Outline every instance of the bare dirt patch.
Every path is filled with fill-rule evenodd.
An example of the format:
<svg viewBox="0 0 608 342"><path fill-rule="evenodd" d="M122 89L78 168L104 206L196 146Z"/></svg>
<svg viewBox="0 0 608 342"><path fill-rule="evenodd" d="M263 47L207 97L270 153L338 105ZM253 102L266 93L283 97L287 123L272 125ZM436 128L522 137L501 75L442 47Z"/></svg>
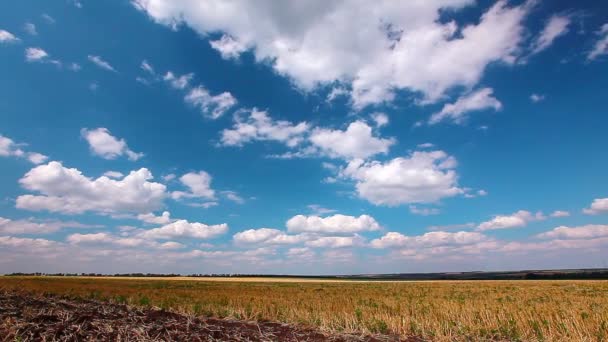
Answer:
<svg viewBox="0 0 608 342"><path fill-rule="evenodd" d="M152 308L148 309L139 309L124 305L88 300L46 295L36 295L24 293L3 291L0 295L0 340L5 341L337 341L422 341L415 338L404 340L396 336L365 336L341 334L327 334L315 329L273 322L257 322L189 316Z"/></svg>

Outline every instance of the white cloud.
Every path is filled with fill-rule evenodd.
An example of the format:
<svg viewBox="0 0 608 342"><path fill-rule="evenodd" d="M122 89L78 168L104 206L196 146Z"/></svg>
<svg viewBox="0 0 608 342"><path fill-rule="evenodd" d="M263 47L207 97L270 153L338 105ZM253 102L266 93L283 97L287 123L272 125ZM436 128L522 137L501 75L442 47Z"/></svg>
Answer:
<svg viewBox="0 0 608 342"><path fill-rule="evenodd" d="M308 207L306 208L310 209L313 215L324 215L333 213L337 211L337 210L325 208L320 205L316 204L311 204L306 206Z"/></svg>
<svg viewBox="0 0 608 342"><path fill-rule="evenodd" d="M544 97L546 96L534 93L530 95L530 99L533 103L537 103L542 101L546 98Z"/></svg>
<svg viewBox="0 0 608 342"><path fill-rule="evenodd" d="M178 200L182 198L196 198L215 199L215 191L211 188L211 184L212 178L207 172L203 171L198 172L193 172L187 173L180 177L180 182L187 187L191 191L187 192L179 191L175 191L171 193L172 198Z"/></svg>
<svg viewBox="0 0 608 342"><path fill-rule="evenodd" d="M608 22L607 24L602 25L601 29L597 32L598 38L594 45L593 49L590 50L587 55L587 60L591 61L596 59L601 56L608 54Z"/></svg>
<svg viewBox="0 0 608 342"><path fill-rule="evenodd" d="M573 227L561 226L553 229L553 230L544 233L538 234L538 237L546 239L592 239L599 238L608 237L608 225L583 225L585 226Z"/></svg>
<svg viewBox="0 0 608 342"><path fill-rule="evenodd" d="M265 242L271 239L283 234L283 232L277 229L267 228L261 228L257 229L251 229L247 230L234 234L233 239L236 243L243 244L253 244Z"/></svg>
<svg viewBox="0 0 608 342"><path fill-rule="evenodd" d="M568 33L568 27L571 21L570 17L562 15L553 15L547 22L543 30L534 42L532 46L532 53L535 54L540 52L546 49L553 43L555 39Z"/></svg>
<svg viewBox="0 0 608 342"><path fill-rule="evenodd" d="M148 230L139 235L144 238L155 239L191 238L202 239L210 239L226 233L228 230L228 224L209 225L196 222L189 222L185 220L179 220L174 222L173 222L159 228Z"/></svg>
<svg viewBox="0 0 608 342"><path fill-rule="evenodd" d="M150 64L145 60L143 60L140 65L140 68L146 72L152 75L156 75L156 73L152 65Z"/></svg>
<svg viewBox="0 0 608 342"><path fill-rule="evenodd" d="M409 209L412 214L424 216L436 215L440 213L440 210L437 208L423 208L413 205L409 205Z"/></svg>
<svg viewBox="0 0 608 342"><path fill-rule="evenodd" d="M237 104L237 100L230 92L226 92L216 95L211 95L207 89L202 86L198 86L198 87L191 89L184 99L186 103L199 108L204 115L213 119L217 119L224 115L228 110Z"/></svg>
<svg viewBox="0 0 608 342"><path fill-rule="evenodd" d="M52 220L39 220L31 219L13 220L0 217L0 234L12 235L31 234L47 234L56 232L66 228L94 228L99 226L86 225L77 222L69 221L68 222Z"/></svg>
<svg viewBox="0 0 608 342"><path fill-rule="evenodd" d="M44 12L41 16L47 23L51 24L55 24L56 22L56 20L52 17L49 15L45 13Z"/></svg>
<svg viewBox="0 0 608 342"><path fill-rule="evenodd" d="M408 157L399 157L383 163L378 161L366 162L359 160L350 161L346 168L341 171L341 176L355 181L358 195L374 204L393 206L404 204L436 202L445 197L452 197L464 193L464 190L458 187L458 176L455 170L456 160L442 151L432 151L428 152L416 151Z"/></svg>
<svg viewBox="0 0 608 342"><path fill-rule="evenodd" d="M352 159L357 158L365 159L379 153L386 154L391 146L395 143L395 138L386 139L378 138L373 136L372 128L363 121L355 121L350 124L345 131L320 128L315 128L312 132L309 138L310 142L328 156L336 158Z"/></svg>
<svg viewBox="0 0 608 342"><path fill-rule="evenodd" d="M372 119L374 122L376 127L379 128L385 126L389 123L389 118L387 114L380 112L376 112L371 115Z"/></svg>
<svg viewBox="0 0 608 342"><path fill-rule="evenodd" d="M335 86L337 87L333 87L329 93L326 98L326 102L329 103L333 102L336 98L343 96L349 95L349 91L345 88L340 86Z"/></svg>
<svg viewBox="0 0 608 342"><path fill-rule="evenodd" d="M566 217L570 216L570 213L568 211L556 210L550 214L550 217L558 218L559 217Z"/></svg>
<svg viewBox="0 0 608 342"><path fill-rule="evenodd" d="M16 204L17 208L37 211L44 210L69 214L83 213L89 211L108 214L126 212L145 213L153 211L161 207L163 200L166 196L166 185L148 181L154 177L147 169L143 168L136 171L132 171L122 179L115 180L104 176L94 179L86 177L76 168L65 168L60 162L52 161L47 164L38 166L30 170L19 182L25 189L41 193L41 195L22 195L17 198Z"/></svg>
<svg viewBox="0 0 608 342"><path fill-rule="evenodd" d="M100 233L86 234L82 234L78 233L69 235L66 240L68 243L76 245L85 244L109 244L114 245L120 247L132 248L133 247L151 247L155 245L149 241L144 239L132 237L118 237L109 233L101 232Z"/></svg>
<svg viewBox="0 0 608 342"><path fill-rule="evenodd" d="M103 176L105 176L109 178L120 178L124 177L124 174L120 172L116 171L107 171L103 173Z"/></svg>
<svg viewBox="0 0 608 342"><path fill-rule="evenodd" d="M246 201L236 192L234 191L230 191L226 190L228 191L223 191L221 192L223 196L224 196L229 200L236 203L241 204L242 204Z"/></svg>
<svg viewBox="0 0 608 342"><path fill-rule="evenodd" d="M36 24L34 24L30 22L26 22L23 27L24 31L25 31L30 35L34 36L38 35L37 29L35 25Z"/></svg>
<svg viewBox="0 0 608 342"><path fill-rule="evenodd" d="M103 59L102 57L94 55L88 55L88 60L96 65L101 68L108 71L117 72L111 64Z"/></svg>
<svg viewBox="0 0 608 342"><path fill-rule="evenodd" d="M31 62L38 62L46 59L49 55L46 51L40 48L34 47L28 47L30 48L26 48L25 53L26 61Z"/></svg>
<svg viewBox="0 0 608 342"><path fill-rule="evenodd" d="M435 145L431 143L422 143L417 145L418 148L421 149L433 148Z"/></svg>
<svg viewBox="0 0 608 342"><path fill-rule="evenodd" d="M137 215L137 219L146 223L155 224L167 224L171 222L170 214L168 211L164 211L161 215L162 216L157 216L152 213L141 214Z"/></svg>
<svg viewBox="0 0 608 342"><path fill-rule="evenodd" d="M221 141L222 145L229 146L241 146L246 143L257 140L264 141L276 141L284 143L288 146L294 147L303 141L304 135L308 130L309 126L306 122L302 122L295 125L287 121L278 120L274 120L264 111L260 111L255 108L249 111L246 111L250 114L244 119L239 115L235 116L235 123L231 129L224 129L222 132Z"/></svg>
<svg viewBox="0 0 608 342"><path fill-rule="evenodd" d="M589 208L582 209L584 213L590 215L595 215L599 214L608 213L608 198L599 198L594 200Z"/></svg>
<svg viewBox="0 0 608 342"><path fill-rule="evenodd" d="M169 71L163 76L163 80L169 83L173 88L178 89L183 89L187 88L194 75L193 73L185 74L181 76L175 76L173 72ZM149 72L154 72L150 65L144 61L142 64L143 69Z"/></svg>
<svg viewBox="0 0 608 342"><path fill-rule="evenodd" d="M462 96L454 103L444 105L441 111L433 114L429 120L430 125L436 124L442 121L448 120L458 124L464 123L468 117L467 113L492 109L498 111L502 109L502 105L501 102L492 96L493 90L492 88L483 88L473 92Z"/></svg>
<svg viewBox="0 0 608 342"><path fill-rule="evenodd" d="M243 52L247 51L247 47L243 44L228 35L222 35L221 39L215 40L210 42L211 47L220 52L222 58L227 59L237 59Z"/></svg>
<svg viewBox="0 0 608 342"><path fill-rule="evenodd" d="M454 21L442 22L439 17L446 10L458 10L475 3L470 0L446 0L429 2L369 1L341 2L309 1L305 3L244 1L231 3L213 1L133 0L134 5L158 22L173 27L183 22L204 36L211 33L223 32L227 37L213 43L225 58L234 58L247 49L252 51L257 61L271 64L275 71L290 78L298 86L307 90L340 82L350 88L353 105L358 108L392 99L396 90L405 89L420 93L427 99L434 100L440 98L446 90L455 86L472 87L478 82L488 64L495 62L513 63L519 52L524 30L522 23L534 2L527 2L519 6L509 7L506 1L499 1L486 11L474 24L460 25Z"/></svg>
<svg viewBox="0 0 608 342"><path fill-rule="evenodd" d="M478 225L477 230L482 231L504 229L517 228L526 226L529 222L544 220L547 218L540 212L534 214L528 211L521 210L509 215L498 215L488 221L482 223Z"/></svg>
<svg viewBox="0 0 608 342"><path fill-rule="evenodd" d="M81 70L82 68L80 64L76 63L70 63L67 68L72 71L77 72Z"/></svg>
<svg viewBox="0 0 608 342"><path fill-rule="evenodd" d="M304 233L319 233L323 234L340 233L353 233L367 231L375 231L380 229L381 227L375 219L368 215L362 215L358 217L337 214L335 215L326 217L297 215L288 220L286 225L289 232Z"/></svg>
<svg viewBox="0 0 608 342"><path fill-rule="evenodd" d="M18 39L15 35L8 31L1 29L0 30L0 43L10 43L19 41L19 37Z"/></svg>
<svg viewBox="0 0 608 342"><path fill-rule="evenodd" d="M424 248L448 245L466 245L478 243L490 240L491 239L481 233L475 232L468 232L464 231L454 232L435 231L416 236L407 236L397 232L390 232L378 239L372 240L370 245L375 248Z"/></svg>
<svg viewBox="0 0 608 342"><path fill-rule="evenodd" d="M170 250L181 249L185 247L186 246L182 244L177 242L171 241L170 241L160 244L158 248L161 249L166 250Z"/></svg>
<svg viewBox="0 0 608 342"><path fill-rule="evenodd" d="M306 245L310 247L323 248L341 248L359 246L363 245L365 241L361 236L356 234L353 236L346 236L348 237L340 236L330 236L320 237L306 242Z"/></svg>
<svg viewBox="0 0 608 342"><path fill-rule="evenodd" d="M110 160L115 159L120 156L127 156L129 160L136 161L145 155L142 153L137 153L129 149L128 145L124 139L119 139L113 136L107 128L99 127L101 128L91 129L82 128L81 133L82 137L86 139L89 144L92 153L106 159Z"/></svg>
<svg viewBox="0 0 608 342"><path fill-rule="evenodd" d="M24 158L28 159L31 163L35 164L39 164L44 162L49 158L42 154L35 152L24 152L20 146L25 144L17 144L11 139L0 134L0 156L7 157L12 156L17 157Z"/></svg>

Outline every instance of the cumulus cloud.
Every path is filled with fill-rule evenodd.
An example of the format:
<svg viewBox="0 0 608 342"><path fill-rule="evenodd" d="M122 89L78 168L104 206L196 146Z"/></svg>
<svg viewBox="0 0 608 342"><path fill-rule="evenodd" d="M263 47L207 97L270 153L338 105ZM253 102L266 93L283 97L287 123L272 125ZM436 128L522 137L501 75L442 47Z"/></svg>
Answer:
<svg viewBox="0 0 608 342"><path fill-rule="evenodd" d="M596 59L601 56L608 54L608 23L605 23L597 33L598 38L593 47L587 54L587 60L591 61Z"/></svg>
<svg viewBox="0 0 608 342"><path fill-rule="evenodd" d="M532 46L532 53L535 54L540 52L546 49L559 37L564 35L568 32L568 28L571 22L570 16L565 15L553 15L547 22L543 30L539 35L534 42Z"/></svg>
<svg viewBox="0 0 608 342"><path fill-rule="evenodd" d="M238 193L234 191L226 190L227 191L222 191L221 194L227 199L238 204L242 204L246 202L245 201Z"/></svg>
<svg viewBox="0 0 608 342"><path fill-rule="evenodd" d="M389 116L384 113L380 112L376 112L372 114L371 117L374 122L376 127L382 127L388 125L389 121Z"/></svg>
<svg viewBox="0 0 608 342"><path fill-rule="evenodd" d="M228 110L237 104L236 98L229 92L225 92L215 95L211 95L207 89L202 86L199 86L190 90L184 99L186 103L199 108L204 115L212 119L217 119L224 115Z"/></svg>
<svg viewBox="0 0 608 342"><path fill-rule="evenodd" d="M336 233L340 234L379 230L381 227L377 221L372 217L368 215L362 215L358 217L338 214L326 217L297 215L288 220L286 225L289 232L302 233L314 233L329 234Z"/></svg>
<svg viewBox="0 0 608 342"><path fill-rule="evenodd" d="M285 143L287 146L294 147L303 141L304 135L309 129L308 123L302 122L294 125L290 122L281 120L274 120L269 116L267 112L255 108L241 113L246 115L235 115L235 123L232 128L223 130L221 134L221 144L227 146L241 146L246 143L257 140L262 141L275 141Z"/></svg>
<svg viewBox="0 0 608 342"><path fill-rule="evenodd" d="M122 179L111 179L104 176L94 179L85 176L77 168L66 168L58 161L52 161L47 164L33 168L18 181L27 190L39 192L41 195L22 195L17 198L16 203L17 208L38 211L44 210L69 214L83 213L88 211L106 214L126 212L147 213L160 208L163 200L166 196L165 185L149 181L154 178L148 169L142 168L136 171L132 171Z"/></svg>
<svg viewBox="0 0 608 342"><path fill-rule="evenodd" d="M139 237L158 240L164 240L178 238L185 238L208 239L216 237L225 234L228 230L228 225L224 223L216 225L208 225L197 222L189 222L186 220L179 220L161 227L148 230L140 234Z"/></svg>
<svg viewBox="0 0 608 342"><path fill-rule="evenodd" d="M23 27L24 31L30 35L34 36L38 35L36 25L30 22L26 22Z"/></svg>
<svg viewBox="0 0 608 342"><path fill-rule="evenodd" d="M456 196L465 192L458 185L458 176L455 170L456 160L442 151L417 151L406 157L400 157L384 162L375 161L365 162L361 160L352 160L341 172L341 176L355 181L358 195L376 205L396 206L401 204L428 203L436 202L443 198Z"/></svg>
<svg viewBox="0 0 608 342"><path fill-rule="evenodd" d="M546 96L534 93L530 95L530 99L533 103L537 103L542 101L546 98L544 97Z"/></svg>
<svg viewBox="0 0 608 342"><path fill-rule="evenodd" d="M242 52L251 50L257 61L271 64L275 71L290 78L299 87L307 90L339 82L349 88L353 105L357 108L394 99L394 91L405 89L420 93L426 99L435 100L441 97L447 89L457 86L472 87L478 82L488 64L496 62L513 63L519 52L524 30L523 21L535 2L527 2L518 6L508 6L506 1L498 1L483 13L474 24L460 25L455 21L441 21L440 16L446 10L457 11L474 3L469 0L448 0L429 2L362 1L344 2L309 1L304 4L248 1L231 3L212 1L133 0L134 5L157 22L173 27L185 23L204 36L211 33L223 32L221 40L210 43L226 58L235 58Z"/></svg>
<svg viewBox="0 0 608 342"><path fill-rule="evenodd" d="M326 236L317 238L306 242L306 245L310 247L323 248L341 248L359 246L364 245L365 240L360 236L356 234L353 236Z"/></svg>
<svg viewBox="0 0 608 342"><path fill-rule="evenodd" d="M155 224L167 224L171 222L170 214L168 211L164 211L160 216L157 216L152 213L141 214L137 215L137 219L146 223Z"/></svg>
<svg viewBox="0 0 608 342"><path fill-rule="evenodd" d="M550 214L550 216L555 218L562 217L566 217L570 216L570 213L567 211L560 210L556 210Z"/></svg>
<svg viewBox="0 0 608 342"><path fill-rule="evenodd" d="M436 231L417 236L409 236L396 232L389 232L380 238L372 240L369 244L374 248L418 248L433 247L447 245L468 245L490 240L490 238L479 232L469 232L463 231L455 232Z"/></svg>
<svg viewBox="0 0 608 342"><path fill-rule="evenodd" d="M95 129L90 129L82 128L81 133L82 137L88 142L92 153L105 159L111 160L121 156L127 156L128 160L136 161L145 155L142 153L137 153L131 150L124 139L119 139L112 135L107 128L100 127Z"/></svg>
<svg viewBox="0 0 608 342"><path fill-rule="evenodd" d="M109 178L120 178L124 177L124 174L120 172L116 171L107 171L103 173L103 176L105 176Z"/></svg>
<svg viewBox="0 0 608 342"><path fill-rule="evenodd" d="M11 139L0 134L0 156L7 157L12 156L21 158L25 158L34 164L39 164L44 162L49 158L42 154L35 152L27 152L23 151L21 146L25 144L17 144Z"/></svg>
<svg viewBox="0 0 608 342"><path fill-rule="evenodd" d="M163 80L169 83L173 88L178 89L183 89L187 88L194 75L193 73L189 73L181 76L176 76L173 72L169 71L163 76ZM141 68L150 73L154 73L154 71L150 65L145 61L141 64Z"/></svg>
<svg viewBox="0 0 608 342"><path fill-rule="evenodd" d="M608 225L585 225L583 226L575 227L571 227L563 226L557 227L550 231L544 233L538 234L538 238L549 239L590 239L608 237Z"/></svg>
<svg viewBox="0 0 608 342"><path fill-rule="evenodd" d="M434 114L430 117L429 122L430 126L436 124L442 121L451 121L458 124L464 123L468 117L467 113L492 109L496 111L501 110L502 106L501 102L494 97L492 88L483 88L460 97L456 102L444 105L441 111Z"/></svg>
<svg viewBox="0 0 608 342"><path fill-rule="evenodd" d="M40 48L34 47L30 47L25 49L25 55L26 61L31 62L36 62L44 60L50 55L44 50Z"/></svg>
<svg viewBox="0 0 608 342"><path fill-rule="evenodd" d="M94 64L102 69L113 72L117 72L111 64L103 59L102 57L94 55L88 55L88 60Z"/></svg>
<svg viewBox="0 0 608 342"><path fill-rule="evenodd" d="M594 199L594 200L589 208L582 209L584 213L590 215L595 215L599 214L608 213L608 198L597 198L599 199Z"/></svg>
<svg viewBox="0 0 608 342"><path fill-rule="evenodd" d="M545 220L546 218L540 211L534 214L528 211L521 210L509 215L498 215L494 217L490 220L482 223L478 225L477 230L482 231L504 229L524 227L531 222Z"/></svg>
<svg viewBox="0 0 608 342"><path fill-rule="evenodd" d="M179 178L180 182L189 189L189 192L179 191L175 191L171 193L172 198L178 200L184 198L202 198L211 200L215 198L215 191L211 188L211 184L212 178L207 172L203 171L197 172L190 172L185 174Z"/></svg>
<svg viewBox="0 0 608 342"><path fill-rule="evenodd" d="M10 43L19 41L19 37L18 39L15 35L8 31L1 29L0 30L0 43Z"/></svg>
<svg viewBox="0 0 608 342"><path fill-rule="evenodd" d="M312 132L309 138L311 143L325 154L331 157L350 159L358 158L365 159L376 154L386 154L391 146L396 142L394 138L385 139L373 136L372 128L363 121L356 121L349 124L345 131L320 128L315 128Z"/></svg>

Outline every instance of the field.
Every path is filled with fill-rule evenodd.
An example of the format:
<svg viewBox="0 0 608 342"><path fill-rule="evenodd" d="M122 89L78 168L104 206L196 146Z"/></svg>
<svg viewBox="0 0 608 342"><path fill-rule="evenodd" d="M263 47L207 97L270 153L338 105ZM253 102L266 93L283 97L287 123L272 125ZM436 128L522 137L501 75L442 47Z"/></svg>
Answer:
<svg viewBox="0 0 608 342"><path fill-rule="evenodd" d="M138 307L158 307L179 313L206 317L229 318L251 321L276 321L317 328L324 332L370 334L396 334L403 338L415 336L430 340L445 341L493 340L552 341L608 341L608 281L461 281L403 282L300 281L273 279L202 279L150 279L46 277L0 277L0 289L11 292L41 293L127 304Z"/></svg>

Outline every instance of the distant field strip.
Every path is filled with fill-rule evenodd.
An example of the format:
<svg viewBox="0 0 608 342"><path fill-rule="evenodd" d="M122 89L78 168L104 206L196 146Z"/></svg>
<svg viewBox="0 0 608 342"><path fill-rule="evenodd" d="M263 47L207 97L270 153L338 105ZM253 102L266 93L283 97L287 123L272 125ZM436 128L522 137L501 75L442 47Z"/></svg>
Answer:
<svg viewBox="0 0 608 342"><path fill-rule="evenodd" d="M523 341L606 341L608 337L608 281L455 281L409 282L341 281L317 279L267 278L218 278L152 279L124 278L0 277L0 288L12 291L28 291L97 299L140 306L156 306L182 313L250 320L269 320L314 326L328 332L395 333L405 336L420 336L428 339L442 341L494 340Z"/></svg>

